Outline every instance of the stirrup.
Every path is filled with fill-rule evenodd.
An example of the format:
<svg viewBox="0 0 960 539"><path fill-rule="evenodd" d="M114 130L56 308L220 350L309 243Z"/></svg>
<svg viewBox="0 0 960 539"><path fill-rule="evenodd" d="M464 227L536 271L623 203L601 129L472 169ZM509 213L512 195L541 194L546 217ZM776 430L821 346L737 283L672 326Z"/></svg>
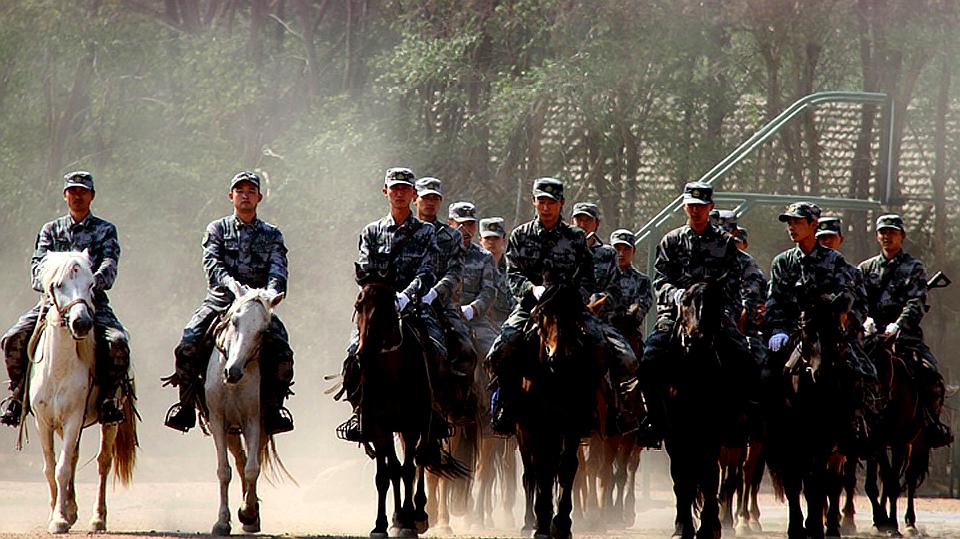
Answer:
<svg viewBox="0 0 960 539"><path fill-rule="evenodd" d="M20 425L21 418L23 414L22 401L11 395L0 401L0 407L4 410L2 415L0 415L0 424L16 427Z"/></svg>
<svg viewBox="0 0 960 539"><path fill-rule="evenodd" d="M99 423L106 425L115 424L123 422L125 418L125 415L122 409L118 406L117 399L112 398L102 401L98 406L98 416Z"/></svg>
<svg viewBox="0 0 960 539"><path fill-rule="evenodd" d="M292 415L288 409L282 406L276 410L276 415L272 416L272 419L269 423L265 422L266 431L268 435L272 435L292 431L294 427L293 419Z"/></svg>
<svg viewBox="0 0 960 539"><path fill-rule="evenodd" d="M195 426L196 420L195 412L191 413L184 410L188 410L183 403L178 402L169 408L165 417L164 425L175 430L183 432L187 432ZM181 422L185 418L181 415L189 413L190 414L185 422Z"/></svg>
<svg viewBox="0 0 960 539"><path fill-rule="evenodd" d="M361 442L363 438L358 414L354 414L347 420L341 424L336 429L336 434L339 439L351 442Z"/></svg>

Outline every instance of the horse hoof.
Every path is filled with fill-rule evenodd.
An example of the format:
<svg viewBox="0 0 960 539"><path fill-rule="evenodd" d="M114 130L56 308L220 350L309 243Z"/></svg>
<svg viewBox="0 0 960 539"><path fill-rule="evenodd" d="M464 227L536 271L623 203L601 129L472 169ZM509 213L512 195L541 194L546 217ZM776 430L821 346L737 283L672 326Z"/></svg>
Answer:
<svg viewBox="0 0 960 539"><path fill-rule="evenodd" d="M908 525L904 531L904 535L908 537L917 537L922 536L920 532L916 527L912 525Z"/></svg>
<svg viewBox="0 0 960 539"><path fill-rule="evenodd" d="M759 521L750 521L749 526L750 530L755 533L762 533L763 531L762 527Z"/></svg>
<svg viewBox="0 0 960 539"><path fill-rule="evenodd" d="M52 534L62 534L66 533L70 530L71 524L67 520L58 518L50 521L48 528L48 532Z"/></svg>
<svg viewBox="0 0 960 539"><path fill-rule="evenodd" d="M424 534L430 529L429 520L425 518L422 520L417 520L415 519L414 523L416 530L418 534Z"/></svg>
<svg viewBox="0 0 960 539"><path fill-rule="evenodd" d="M533 539L551 539L551 537L549 533L541 532L536 532L532 534Z"/></svg>
<svg viewBox="0 0 960 539"><path fill-rule="evenodd" d="M418 533L416 529L410 528L401 528L399 532L396 537L407 539L414 539L418 537Z"/></svg>
<svg viewBox="0 0 960 539"><path fill-rule="evenodd" d="M259 533L261 530L261 526L258 518L258 522L247 524L242 524L242 530L247 533Z"/></svg>
<svg viewBox="0 0 960 539"><path fill-rule="evenodd" d="M445 537L453 535L453 531L449 525L441 525L433 528L434 531L434 535Z"/></svg>
<svg viewBox="0 0 960 539"><path fill-rule="evenodd" d="M841 532L839 528L835 529L827 529L825 533L825 537L830 538L840 538L841 536Z"/></svg>
<svg viewBox="0 0 960 539"><path fill-rule="evenodd" d="M385 531L379 531L375 529L375 530L371 531L369 535L370 539L387 539L389 534Z"/></svg>
<svg viewBox="0 0 960 539"><path fill-rule="evenodd" d="M89 528L91 532L102 532L106 531L106 524L105 520L97 517L95 517L90 520Z"/></svg>
<svg viewBox="0 0 960 539"><path fill-rule="evenodd" d="M735 536L742 537L750 535L752 532L749 525L745 522L741 521L736 524L734 528L734 532Z"/></svg>
<svg viewBox="0 0 960 539"><path fill-rule="evenodd" d="M229 536L231 533L231 526L229 522L224 523L218 522L212 527L211 535L218 536Z"/></svg>
<svg viewBox="0 0 960 539"><path fill-rule="evenodd" d="M238 519L242 524L247 525L256 525L259 527L260 522L259 513L259 509L258 504L251 510L238 509L237 515Z"/></svg>

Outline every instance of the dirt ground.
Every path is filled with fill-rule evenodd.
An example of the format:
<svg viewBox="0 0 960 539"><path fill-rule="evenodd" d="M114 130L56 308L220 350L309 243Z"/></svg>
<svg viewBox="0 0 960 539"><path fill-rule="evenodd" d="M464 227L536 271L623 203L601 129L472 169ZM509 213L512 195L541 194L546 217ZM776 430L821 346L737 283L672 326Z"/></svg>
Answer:
<svg viewBox="0 0 960 539"><path fill-rule="evenodd" d="M288 536L365 536L373 524L375 508L372 486L373 469L363 461L355 460L330 469L319 470L312 480L299 485L263 486L261 490L261 512L264 534ZM151 482L137 483L129 488L119 487L110 491L108 525L111 533L101 534L104 539L138 537L182 537L208 533L217 513L217 484L212 476L207 480L192 482ZM47 495L44 482L0 482L0 539L46 537ZM672 494L665 490L655 490L637 502L637 523L629 529L608 530L605 537L653 538L669 537L672 530ZM923 535L933 537L960 537L960 500L928 498L918 501L918 520ZM498 516L496 529L469 528L461 517L452 521L453 535L476 537L519 537L518 527L520 511L517 507L512 524L506 522L503 513ZM767 493L761 497L763 532L759 537L783 537L786 526L786 508ZM80 518L72 534L86 533L86 522L91 514L95 485L88 481L79 485ZM865 499L859 498L858 526L863 536L870 536L870 518ZM235 514L240 489L234 481L231 503ZM574 531L578 537L601 536L596 532L580 531L575 520ZM239 532L239 525L234 518L234 529Z"/></svg>

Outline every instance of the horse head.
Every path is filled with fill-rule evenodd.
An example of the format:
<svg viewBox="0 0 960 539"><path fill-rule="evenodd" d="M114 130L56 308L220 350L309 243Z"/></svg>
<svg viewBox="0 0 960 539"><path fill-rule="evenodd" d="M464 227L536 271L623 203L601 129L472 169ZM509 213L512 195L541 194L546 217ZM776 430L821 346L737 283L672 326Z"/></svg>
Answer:
<svg viewBox="0 0 960 539"><path fill-rule="evenodd" d="M679 315L677 329L682 346L687 353L695 343L714 337L719 329L723 305L722 287L721 283L725 280L727 273L717 278L698 282L687 288L682 295L678 308Z"/></svg>
<svg viewBox="0 0 960 539"><path fill-rule="evenodd" d="M402 335L399 316L396 306L396 292L392 283L391 269L369 269L356 264L357 285L361 288L355 303L355 314L359 336L357 355L362 358L365 352L372 350L376 352L390 351L399 347L402 342Z"/></svg>
<svg viewBox="0 0 960 539"><path fill-rule="evenodd" d="M240 381L248 364L258 356L263 339L270 326L273 309L284 299L285 294L261 289L249 289L231 280L229 287L236 298L215 330L217 348L225 359L224 368L224 379L229 384L235 384Z"/></svg>
<svg viewBox="0 0 960 539"><path fill-rule="evenodd" d="M531 311L531 318L535 322L540 341L541 361L553 365L558 359L574 355L582 342L584 315L585 306L579 290L569 284L549 282L545 274L545 290L538 303Z"/></svg>
<svg viewBox="0 0 960 539"><path fill-rule="evenodd" d="M849 314L853 304L853 297L845 292L837 293L815 294L800 314L799 345L792 353L787 363L789 370L796 372L798 368L808 371L814 382L821 369L835 364L845 353L847 342Z"/></svg>
<svg viewBox="0 0 960 539"><path fill-rule="evenodd" d="M75 340L82 340L88 336L93 326L93 289L96 281L91 269L93 265L88 250L81 252L47 252L40 266L39 277L52 308L50 316L56 325L67 327Z"/></svg>

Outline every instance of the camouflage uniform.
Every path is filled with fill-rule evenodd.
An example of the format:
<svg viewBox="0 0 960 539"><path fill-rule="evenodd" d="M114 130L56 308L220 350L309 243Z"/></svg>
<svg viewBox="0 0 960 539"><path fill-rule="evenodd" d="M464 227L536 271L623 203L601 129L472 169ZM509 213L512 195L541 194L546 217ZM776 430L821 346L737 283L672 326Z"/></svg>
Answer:
<svg viewBox="0 0 960 539"><path fill-rule="evenodd" d="M490 316L498 329L507 319L517 305L517 300L513 295L506 276L506 256L503 256L497 266L497 273L495 282L496 292L496 298L490 312Z"/></svg>
<svg viewBox="0 0 960 539"><path fill-rule="evenodd" d="M441 326L444 330L449 360L453 362L456 370L465 374L473 372L477 358L470 336L470 330L459 309L453 300L456 289L461 286L465 252L462 236L458 230L445 223L437 221L430 223L435 227L437 251L434 256L433 266L437 280L432 289L438 295L431 304L435 310Z"/></svg>
<svg viewBox="0 0 960 539"><path fill-rule="evenodd" d="M111 223L89 213L81 222L75 222L71 216L67 215L45 224L38 235L31 263L31 284L35 291L45 294L39 276L40 266L48 252L82 251L87 249L93 264L95 287L93 296L94 304L94 334L97 346L96 375L100 388L101 401L115 398L117 385L126 380L130 361L128 335L111 308L106 292L113 287L117 274L120 249L116 227ZM0 341L3 350L10 383L9 388L14 399L22 402L28 341L32 334L45 299L42 296L39 303L21 316L17 323L6 332Z"/></svg>
<svg viewBox="0 0 960 539"><path fill-rule="evenodd" d="M208 287L206 297L183 330L181 339L174 351L176 362L176 381L180 389L180 406L189 406L200 386L200 381L204 375L211 347L208 337L208 331L222 313L229 309L235 299L227 284L232 281L251 288L262 288L277 293L285 293L287 288L287 251L281 231L275 226L255 217L250 223L244 223L235 214L213 221L207 227L202 241L203 253L202 259ZM293 352L289 345L287 330L278 317L273 313L269 330L262 343L260 367L262 375L261 401L265 411L279 411L293 381ZM169 414L178 413L176 404Z"/></svg>
<svg viewBox="0 0 960 539"><path fill-rule="evenodd" d="M464 261L462 277L462 285L454 301L461 306L471 305L475 316L467 323L473 330L478 345L477 350L485 355L499 332L490 317L490 312L497 295L497 280L498 274L493 255L472 242L467 249Z"/></svg>
<svg viewBox="0 0 960 539"><path fill-rule="evenodd" d="M737 257L739 262L741 281L740 297L743 316L742 331L746 338L753 356L759 367L763 367L766 363L767 353L766 344L763 340L762 329L768 281L754 258L744 251L738 251Z"/></svg>

